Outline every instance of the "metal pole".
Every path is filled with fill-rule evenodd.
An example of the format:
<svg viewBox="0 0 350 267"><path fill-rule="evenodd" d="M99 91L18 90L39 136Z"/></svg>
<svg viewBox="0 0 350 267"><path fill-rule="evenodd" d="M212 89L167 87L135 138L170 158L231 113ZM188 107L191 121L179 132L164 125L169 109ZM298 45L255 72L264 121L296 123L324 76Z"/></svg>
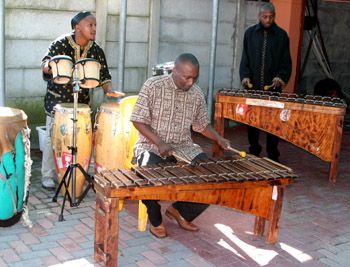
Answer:
<svg viewBox="0 0 350 267"><path fill-rule="evenodd" d="M120 9L119 30L119 51L118 72L118 85L117 85L120 91L123 92L124 90L124 78L125 58L125 50L126 32L126 28L127 0L121 0L120 3Z"/></svg>
<svg viewBox="0 0 350 267"><path fill-rule="evenodd" d="M75 205L76 203L76 167L77 145L76 135L77 131L77 119L76 115L78 106L78 95L80 88L78 78L78 69L76 64L75 63L74 70L75 77L73 95L74 99L73 103L73 120L72 118L73 124L73 129L72 160L72 178L71 182L72 186L72 197L71 195L72 204Z"/></svg>
<svg viewBox="0 0 350 267"><path fill-rule="evenodd" d="M149 29L150 27L149 33L148 64L147 78L152 76L152 67L158 63L159 42L160 28L160 7L161 3L159 2L162 0L151 0L150 7L150 16Z"/></svg>
<svg viewBox="0 0 350 267"><path fill-rule="evenodd" d="M1 0L0 1L0 76L0 106L5 106L6 99L5 88L5 1Z"/></svg>
<svg viewBox="0 0 350 267"><path fill-rule="evenodd" d="M209 73L209 78L208 99L208 104L207 102L209 119L212 121L213 97L214 86L215 74L216 49L217 36L218 22L218 16L219 0L213 0L212 21L212 27L211 48L210 58Z"/></svg>
<svg viewBox="0 0 350 267"><path fill-rule="evenodd" d="M231 84L232 88L239 88L241 87L241 83L239 73L239 68L241 60L243 48L243 40L245 28L245 20L246 8L246 4L245 0L239 0L236 4L237 8L236 9L235 30L234 39L234 45L233 64L233 68L232 79Z"/></svg>

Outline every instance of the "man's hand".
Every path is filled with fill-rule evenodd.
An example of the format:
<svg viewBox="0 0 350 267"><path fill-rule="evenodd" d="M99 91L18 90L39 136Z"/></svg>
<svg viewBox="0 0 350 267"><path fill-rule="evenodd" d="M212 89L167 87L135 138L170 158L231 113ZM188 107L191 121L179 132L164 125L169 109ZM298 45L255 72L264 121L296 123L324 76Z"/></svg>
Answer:
<svg viewBox="0 0 350 267"><path fill-rule="evenodd" d="M103 84L102 87L106 95L106 96L111 97L116 97L114 98L124 96L126 95L122 92L116 91L115 92L112 88L112 84L111 82L107 82Z"/></svg>
<svg viewBox="0 0 350 267"><path fill-rule="evenodd" d="M217 141L218 144L225 150L226 150L231 147L230 141L229 140L224 138L220 136Z"/></svg>
<svg viewBox="0 0 350 267"><path fill-rule="evenodd" d="M111 97L118 97L125 96L125 93L117 91L108 91L107 93L106 91L106 96Z"/></svg>
<svg viewBox="0 0 350 267"><path fill-rule="evenodd" d="M173 148L168 144L162 141L161 140L160 144L157 145L160 155L164 158L165 157L171 156L173 151Z"/></svg>
<svg viewBox="0 0 350 267"><path fill-rule="evenodd" d="M275 77L272 81L272 87L275 88L284 87L285 85L284 81L280 78L279 77Z"/></svg>
<svg viewBox="0 0 350 267"><path fill-rule="evenodd" d="M133 124L138 131L144 136L152 143L156 145L158 149L160 155L163 157L171 156L173 151L173 148L168 144L163 141L158 135L154 133L150 125L148 124L143 123L139 122L133 122Z"/></svg>
<svg viewBox="0 0 350 267"><path fill-rule="evenodd" d="M241 83L242 83L242 85L246 90L247 88L250 89L254 86L251 84L251 82L249 78L244 78Z"/></svg>
<svg viewBox="0 0 350 267"><path fill-rule="evenodd" d="M51 68L49 64L49 60L45 60L47 61L44 61L42 65L42 69L43 73L48 75L52 74L52 72Z"/></svg>

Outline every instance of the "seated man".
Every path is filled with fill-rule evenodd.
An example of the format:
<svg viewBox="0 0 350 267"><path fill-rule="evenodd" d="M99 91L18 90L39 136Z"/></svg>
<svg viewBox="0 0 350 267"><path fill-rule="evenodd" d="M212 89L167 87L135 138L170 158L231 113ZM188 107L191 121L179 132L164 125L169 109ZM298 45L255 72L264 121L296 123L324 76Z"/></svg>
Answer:
<svg viewBox="0 0 350 267"><path fill-rule="evenodd" d="M195 84L199 75L199 63L196 57L191 54L186 53L181 55L176 59L174 68L171 75L158 76L148 79L144 84L140 91L139 96L132 114L131 120L136 128L140 133L139 138L135 145L134 154L137 160L139 166L164 162L176 162L175 154L190 161L199 159L203 159L207 157L201 148L197 145L193 143L191 136L191 126L194 131L199 132L205 136L217 142L224 150L230 146L230 142L226 139L222 137L211 127L207 112L205 99L202 91L199 86ZM185 202L175 202L167 209L165 214L170 218L176 220L180 227L189 231L197 231L198 227L191 222L204 211L209 205L204 204ZM161 207L157 200L145 200L142 202L146 205L150 223L150 232L158 238L167 237L166 230L162 222Z"/></svg>

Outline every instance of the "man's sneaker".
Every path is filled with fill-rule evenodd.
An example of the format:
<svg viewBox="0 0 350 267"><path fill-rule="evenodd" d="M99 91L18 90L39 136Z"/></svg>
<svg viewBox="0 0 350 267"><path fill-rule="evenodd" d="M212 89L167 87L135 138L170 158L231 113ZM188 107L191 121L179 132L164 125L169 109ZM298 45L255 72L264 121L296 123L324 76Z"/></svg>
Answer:
<svg viewBox="0 0 350 267"><path fill-rule="evenodd" d="M54 179L50 177L43 177L42 180L42 187L46 189L51 190L55 189L55 185L56 187Z"/></svg>

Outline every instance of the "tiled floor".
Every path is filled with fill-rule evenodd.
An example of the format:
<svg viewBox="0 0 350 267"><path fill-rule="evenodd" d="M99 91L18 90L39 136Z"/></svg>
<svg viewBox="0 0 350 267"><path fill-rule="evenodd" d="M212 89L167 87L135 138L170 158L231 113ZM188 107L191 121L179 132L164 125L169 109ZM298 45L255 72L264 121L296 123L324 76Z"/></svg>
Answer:
<svg viewBox="0 0 350 267"><path fill-rule="evenodd" d="M281 142L280 146L282 163L291 168L299 175L297 182L286 188L280 225L278 242L273 245L264 244L265 237L256 237L252 235L254 216L226 208L213 205L194 222L202 229L195 233L189 233L179 229L177 225L164 218L169 235L166 239L158 240L148 232L137 232L137 202L127 202L120 216L119 255L119 266L140 266L144 267L157 266L202 266L284 266L350 266L350 169L349 165L350 151L350 132L344 132L338 178L335 185L328 182L328 164L286 142ZM33 151L32 156L33 162L29 201L30 217L33 224L32 228L24 227L21 222L6 228L0 228L0 266L99 266L93 259L94 220L95 196L92 190L79 207L64 209L65 222L58 222L58 215L60 211L61 196L56 204L51 201L53 193L43 190L40 183L40 153ZM228 137L236 148L246 150L247 146L245 127L240 126L228 131ZM196 139L210 153L210 143L203 139ZM161 205L165 209L169 202Z"/></svg>

